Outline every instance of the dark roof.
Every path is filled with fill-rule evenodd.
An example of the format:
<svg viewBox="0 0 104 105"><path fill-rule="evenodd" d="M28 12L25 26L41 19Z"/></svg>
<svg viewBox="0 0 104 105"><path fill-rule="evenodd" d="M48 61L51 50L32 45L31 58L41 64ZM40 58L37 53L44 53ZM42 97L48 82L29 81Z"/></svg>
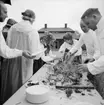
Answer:
<svg viewBox="0 0 104 105"><path fill-rule="evenodd" d="M2 1L6 4L12 5L11 4L11 0L0 0L1 1Z"/></svg>
<svg viewBox="0 0 104 105"><path fill-rule="evenodd" d="M44 33L46 31L58 33L62 33L69 32L73 32L75 31L70 28L41 28L38 32L40 33Z"/></svg>

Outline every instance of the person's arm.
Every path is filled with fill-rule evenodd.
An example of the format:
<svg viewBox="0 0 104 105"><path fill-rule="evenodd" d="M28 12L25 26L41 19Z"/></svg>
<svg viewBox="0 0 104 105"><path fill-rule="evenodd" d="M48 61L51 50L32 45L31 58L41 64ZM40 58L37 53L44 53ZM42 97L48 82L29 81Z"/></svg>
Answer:
<svg viewBox="0 0 104 105"><path fill-rule="evenodd" d="M32 54L36 53L41 50L43 49L42 45L41 45L39 36L38 32L34 29L29 33L29 40L31 49L30 47L30 53ZM38 59L43 56L43 53L39 53L41 54L37 54L34 58L35 59L33 60Z"/></svg>
<svg viewBox="0 0 104 105"><path fill-rule="evenodd" d="M75 56L83 55L82 54L82 48L80 47L75 54ZM75 45L79 42L77 40L74 40L74 45Z"/></svg>
<svg viewBox="0 0 104 105"><path fill-rule="evenodd" d="M90 73L94 75L99 74L103 72L104 72L104 56L100 56L102 57L99 57L99 59L94 61L95 62L89 63L87 65L88 69Z"/></svg>
<svg viewBox="0 0 104 105"><path fill-rule="evenodd" d="M65 42L64 42L59 49L60 54L61 53L64 53L66 48L65 47Z"/></svg>
<svg viewBox="0 0 104 105"><path fill-rule="evenodd" d="M83 35L82 35L77 43L71 48L70 53L73 54L75 52L80 49L80 47L84 44L83 39Z"/></svg>
<svg viewBox="0 0 104 105"><path fill-rule="evenodd" d="M14 58L20 56L22 56L23 51L16 49L12 49L7 46L3 36L0 30L0 55L5 58Z"/></svg>
<svg viewBox="0 0 104 105"><path fill-rule="evenodd" d="M94 49L95 51L93 57L96 61L100 56L100 49L97 38L96 34L94 32L93 36L94 40Z"/></svg>
<svg viewBox="0 0 104 105"><path fill-rule="evenodd" d="M43 57L45 56L45 52L43 52L41 53L36 55L35 59L33 60L38 60L40 57L43 61ZM42 48L39 49L45 49L43 44L40 43L40 47Z"/></svg>
<svg viewBox="0 0 104 105"><path fill-rule="evenodd" d="M30 47L30 53L32 53L32 54L37 52L40 51L41 47L40 39L39 36L38 32L34 29L29 33L29 40L31 49Z"/></svg>

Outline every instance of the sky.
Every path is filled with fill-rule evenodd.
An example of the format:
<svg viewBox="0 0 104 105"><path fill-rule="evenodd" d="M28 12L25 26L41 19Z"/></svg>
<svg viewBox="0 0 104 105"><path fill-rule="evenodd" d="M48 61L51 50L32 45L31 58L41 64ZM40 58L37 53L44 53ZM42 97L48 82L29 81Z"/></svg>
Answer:
<svg viewBox="0 0 104 105"><path fill-rule="evenodd" d="M81 17L85 10L91 7L99 8L99 9L103 16L104 14L104 10L103 3L104 5L104 0L12 0L12 6L7 5L8 9L8 18L12 18L19 22L21 19L21 12L25 11L27 9L31 9L35 12L36 16L36 19L34 23L34 27L38 30L41 28L43 28L45 23L49 26L47 27L64 27L64 24L67 23L68 25L68 27L72 28L74 30L79 30L77 31L82 32L79 25L80 21L80 17Z"/></svg>

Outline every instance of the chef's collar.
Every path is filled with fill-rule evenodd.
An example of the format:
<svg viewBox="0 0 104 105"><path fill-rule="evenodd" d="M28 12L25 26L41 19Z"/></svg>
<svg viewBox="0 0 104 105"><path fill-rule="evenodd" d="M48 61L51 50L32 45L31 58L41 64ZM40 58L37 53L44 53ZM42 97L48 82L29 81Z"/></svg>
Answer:
<svg viewBox="0 0 104 105"><path fill-rule="evenodd" d="M84 34L86 35L93 32L93 30L92 29L88 29L90 30L86 33Z"/></svg>
<svg viewBox="0 0 104 105"><path fill-rule="evenodd" d="M102 17L99 21L97 25L97 30L101 30L104 29L104 18Z"/></svg>
<svg viewBox="0 0 104 105"><path fill-rule="evenodd" d="M89 29L88 33L94 31L91 29Z"/></svg>

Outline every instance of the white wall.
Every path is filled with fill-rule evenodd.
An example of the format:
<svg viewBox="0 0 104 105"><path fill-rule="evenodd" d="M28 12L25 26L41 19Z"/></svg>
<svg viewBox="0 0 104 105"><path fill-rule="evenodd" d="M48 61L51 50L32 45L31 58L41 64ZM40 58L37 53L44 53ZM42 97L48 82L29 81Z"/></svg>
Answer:
<svg viewBox="0 0 104 105"><path fill-rule="evenodd" d="M64 23L68 23L68 26L72 28L72 29L79 30L81 33L81 30L79 26L79 24L80 18L84 11L90 7L94 7L99 8L99 9L104 16L104 12L103 8L104 10L103 3L104 5L104 0L12 0L12 6L8 6L8 13L9 17L11 17L18 21L20 21L21 17L21 12L28 8L33 10L36 14L36 18L35 27L38 29L42 28L43 26L44 28L44 24L47 23L49 27L64 27Z"/></svg>

